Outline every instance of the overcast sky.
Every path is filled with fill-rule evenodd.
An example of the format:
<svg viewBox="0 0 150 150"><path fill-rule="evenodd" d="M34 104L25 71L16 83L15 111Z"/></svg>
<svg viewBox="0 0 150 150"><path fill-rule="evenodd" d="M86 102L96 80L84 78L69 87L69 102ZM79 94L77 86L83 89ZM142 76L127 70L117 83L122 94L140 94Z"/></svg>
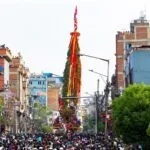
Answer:
<svg viewBox="0 0 150 150"><path fill-rule="evenodd" d="M110 76L115 72L115 36L118 31L122 31L129 30L129 25L132 20L139 18L141 11L145 11L148 21L150 18L150 0L77 0L0 0L0 44L6 44L15 56L20 51L22 55L26 66L30 68L30 72L40 73L41 71L46 72L51 72L59 75L63 75L70 38L70 34L73 30L73 17L76 4L78 8L78 30L81 34L79 41L81 53L108 59L110 59ZM92 95L97 88L97 79L100 79L100 91L103 91L105 84L99 75L93 73L88 71L90 69L105 75L107 74L107 63L99 60L85 57L81 57L82 67L82 96L87 92Z"/></svg>

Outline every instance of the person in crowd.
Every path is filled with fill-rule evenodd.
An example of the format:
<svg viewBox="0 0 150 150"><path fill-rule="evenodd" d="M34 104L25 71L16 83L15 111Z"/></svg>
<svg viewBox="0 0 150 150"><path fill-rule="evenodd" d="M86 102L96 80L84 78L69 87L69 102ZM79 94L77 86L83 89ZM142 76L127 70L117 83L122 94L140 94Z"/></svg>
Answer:
<svg viewBox="0 0 150 150"><path fill-rule="evenodd" d="M110 135L105 136L104 132L103 134L102 132L95 135L93 134L73 133L72 134L70 130L69 133L63 134L57 134L51 133L47 134L43 133L37 134L8 134L2 137L0 137L0 150L124 150L124 146L122 142L122 141L119 140ZM139 149L141 149L140 147L139 145Z"/></svg>

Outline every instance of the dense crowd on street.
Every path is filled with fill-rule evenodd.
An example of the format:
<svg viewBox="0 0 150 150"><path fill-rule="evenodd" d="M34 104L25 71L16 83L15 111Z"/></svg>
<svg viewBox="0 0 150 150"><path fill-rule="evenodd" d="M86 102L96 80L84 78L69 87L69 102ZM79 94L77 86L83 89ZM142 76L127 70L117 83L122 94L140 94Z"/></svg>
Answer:
<svg viewBox="0 0 150 150"><path fill-rule="evenodd" d="M0 150L47 150L124 150L124 146L122 142L116 138L114 138L110 135L106 136L102 133L97 134L97 135L92 134L74 133L70 133L70 132L66 134L52 134L54 133L46 134L42 133L36 134L6 134L8 135L2 134L0 137Z"/></svg>

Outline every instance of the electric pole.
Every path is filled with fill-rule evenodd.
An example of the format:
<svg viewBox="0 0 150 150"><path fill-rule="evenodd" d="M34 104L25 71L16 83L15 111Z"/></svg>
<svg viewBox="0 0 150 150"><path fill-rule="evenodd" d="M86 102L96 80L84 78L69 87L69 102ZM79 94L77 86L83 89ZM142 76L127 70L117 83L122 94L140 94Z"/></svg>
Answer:
<svg viewBox="0 0 150 150"><path fill-rule="evenodd" d="M99 78L97 81L97 92L95 94L95 132L97 135L98 129L98 117L99 113L98 115L99 110L98 112L98 107L99 93Z"/></svg>

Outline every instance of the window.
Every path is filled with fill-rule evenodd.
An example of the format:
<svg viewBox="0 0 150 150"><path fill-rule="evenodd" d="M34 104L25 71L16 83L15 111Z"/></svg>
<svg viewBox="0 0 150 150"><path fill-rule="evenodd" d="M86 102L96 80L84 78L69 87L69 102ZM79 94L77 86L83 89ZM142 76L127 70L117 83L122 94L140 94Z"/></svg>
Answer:
<svg viewBox="0 0 150 150"><path fill-rule="evenodd" d="M3 74L4 70L4 67L2 66L0 66L0 74Z"/></svg>
<svg viewBox="0 0 150 150"><path fill-rule="evenodd" d="M38 81L38 84L41 84L41 81Z"/></svg>
<svg viewBox="0 0 150 150"><path fill-rule="evenodd" d="M132 44L130 43L126 43L126 51L131 51L132 48Z"/></svg>

